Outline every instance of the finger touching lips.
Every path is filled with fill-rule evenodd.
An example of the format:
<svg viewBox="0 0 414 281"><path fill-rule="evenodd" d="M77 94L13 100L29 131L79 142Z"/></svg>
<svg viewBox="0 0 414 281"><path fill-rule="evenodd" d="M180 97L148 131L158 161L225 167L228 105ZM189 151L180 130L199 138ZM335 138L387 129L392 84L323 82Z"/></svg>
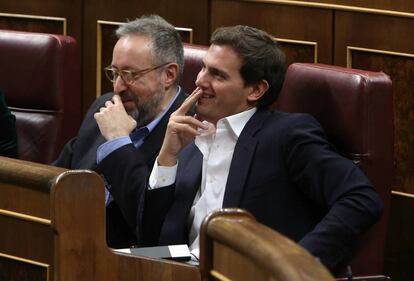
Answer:
<svg viewBox="0 0 414 281"><path fill-rule="evenodd" d="M200 97L202 93L202 91L200 88L196 88L191 95L186 98L186 99L180 107L176 112L178 114L185 115L189 110L197 101Z"/></svg>

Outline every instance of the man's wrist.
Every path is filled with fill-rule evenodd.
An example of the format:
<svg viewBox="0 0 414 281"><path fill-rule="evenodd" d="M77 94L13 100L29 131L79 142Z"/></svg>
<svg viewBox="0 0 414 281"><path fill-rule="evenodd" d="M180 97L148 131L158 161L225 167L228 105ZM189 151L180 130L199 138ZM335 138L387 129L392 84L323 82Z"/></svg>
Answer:
<svg viewBox="0 0 414 281"><path fill-rule="evenodd" d="M165 154L160 153L158 157L157 162L159 166L170 167L175 166L177 163L177 158L175 155L171 155Z"/></svg>
<svg viewBox="0 0 414 281"><path fill-rule="evenodd" d="M97 163L99 163L110 154L119 148L128 144L132 143L130 138L131 137L127 136L126 137L122 137L111 140L109 140L100 145L97 150Z"/></svg>
<svg viewBox="0 0 414 281"><path fill-rule="evenodd" d="M129 133L127 132L112 132L114 133L109 133L103 134L104 138L108 141L119 138L124 137L128 137L129 135Z"/></svg>
<svg viewBox="0 0 414 281"><path fill-rule="evenodd" d="M155 189L167 186L174 184L177 170L177 165L167 167L165 166L160 166L158 163L158 156L154 164L149 180L149 184L148 189Z"/></svg>

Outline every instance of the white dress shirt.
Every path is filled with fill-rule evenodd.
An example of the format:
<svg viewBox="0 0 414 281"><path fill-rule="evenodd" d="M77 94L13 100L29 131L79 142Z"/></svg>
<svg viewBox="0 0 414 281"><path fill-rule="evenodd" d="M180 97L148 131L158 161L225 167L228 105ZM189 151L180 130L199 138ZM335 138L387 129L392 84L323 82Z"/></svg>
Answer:
<svg viewBox="0 0 414 281"><path fill-rule="evenodd" d="M208 130L209 132L203 133L195 138L195 144L203 155L202 174L201 184L193 203L189 216L188 221L190 227L189 240L191 253L199 258L199 234L202 221L207 214L222 207L227 179L234 150L237 141L244 127L248 121L256 111L256 107L252 109L221 119L217 122L217 126L216 130ZM175 181L177 166L169 167L158 166L158 161L155 161L153 170L150 177L149 186L150 189L159 188L173 184Z"/></svg>

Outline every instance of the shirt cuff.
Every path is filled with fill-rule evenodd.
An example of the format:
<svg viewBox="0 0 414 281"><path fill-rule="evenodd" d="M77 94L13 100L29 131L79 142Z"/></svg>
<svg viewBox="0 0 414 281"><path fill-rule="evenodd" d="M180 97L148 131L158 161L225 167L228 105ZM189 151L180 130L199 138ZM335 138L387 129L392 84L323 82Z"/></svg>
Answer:
<svg viewBox="0 0 414 281"><path fill-rule="evenodd" d="M149 188L147 189L154 189L172 185L175 181L177 170L177 168L178 164L175 165L170 167L163 166L159 166L158 163L158 156L155 162L149 179Z"/></svg>
<svg viewBox="0 0 414 281"><path fill-rule="evenodd" d="M105 157L106 157L111 153L119 148L128 144L131 144L132 142L129 136L123 136L108 141L99 146L97 150L97 158L96 160L98 165Z"/></svg>

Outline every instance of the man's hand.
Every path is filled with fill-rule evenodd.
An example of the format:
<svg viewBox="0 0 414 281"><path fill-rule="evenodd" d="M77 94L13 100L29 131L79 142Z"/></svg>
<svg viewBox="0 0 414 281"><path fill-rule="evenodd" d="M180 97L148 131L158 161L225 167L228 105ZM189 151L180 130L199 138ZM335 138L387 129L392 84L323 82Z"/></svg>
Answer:
<svg viewBox="0 0 414 281"><path fill-rule="evenodd" d="M202 91L197 87L193 92L174 113L171 114L167 128L163 144L158 157L158 164L161 166L174 166L177 162L177 158L180 151L196 137L200 132L196 129L200 128L206 130L208 126L195 118L191 116L186 116L187 111L188 112L192 105L194 105L201 95Z"/></svg>
<svg viewBox="0 0 414 281"><path fill-rule="evenodd" d="M111 140L123 136L127 136L134 130L137 125L136 121L132 117L128 115L125 109L119 96L114 94L112 101L105 101L105 107L101 107L99 112L95 113L94 117L97 123L102 134L106 140Z"/></svg>

